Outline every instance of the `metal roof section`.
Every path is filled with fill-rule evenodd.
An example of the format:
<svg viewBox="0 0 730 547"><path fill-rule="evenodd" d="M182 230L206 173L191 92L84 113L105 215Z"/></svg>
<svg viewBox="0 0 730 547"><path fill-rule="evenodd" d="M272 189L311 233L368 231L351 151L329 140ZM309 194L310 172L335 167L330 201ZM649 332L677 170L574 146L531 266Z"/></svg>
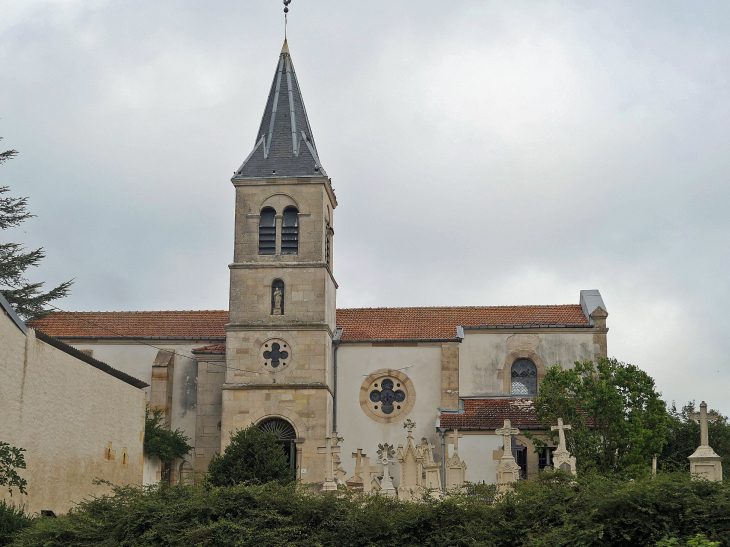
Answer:
<svg viewBox="0 0 730 547"><path fill-rule="evenodd" d="M580 290L580 304L583 312L592 327L595 324L594 319L590 317L598 307L602 308L606 313L608 311L599 290Z"/></svg>
<svg viewBox="0 0 730 547"><path fill-rule="evenodd" d="M235 173L232 180L291 177L328 177L319 158L296 75L286 40L285 40L280 56L259 130L257 134L253 150Z"/></svg>
<svg viewBox="0 0 730 547"><path fill-rule="evenodd" d="M27 335L27 328L24 322L21 320L12 307L0 292L0 306L10 318L23 333Z"/></svg>

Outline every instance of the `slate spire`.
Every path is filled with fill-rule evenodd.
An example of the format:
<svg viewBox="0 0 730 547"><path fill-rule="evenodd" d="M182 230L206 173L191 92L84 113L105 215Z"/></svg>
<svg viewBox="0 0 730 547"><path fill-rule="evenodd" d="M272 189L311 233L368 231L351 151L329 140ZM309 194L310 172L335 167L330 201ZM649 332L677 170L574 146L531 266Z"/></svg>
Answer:
<svg viewBox="0 0 730 547"><path fill-rule="evenodd" d="M287 43L285 39L279 59L271 88L253 150L233 176L233 180L257 178L307 177L327 177L326 173L321 165Z"/></svg>

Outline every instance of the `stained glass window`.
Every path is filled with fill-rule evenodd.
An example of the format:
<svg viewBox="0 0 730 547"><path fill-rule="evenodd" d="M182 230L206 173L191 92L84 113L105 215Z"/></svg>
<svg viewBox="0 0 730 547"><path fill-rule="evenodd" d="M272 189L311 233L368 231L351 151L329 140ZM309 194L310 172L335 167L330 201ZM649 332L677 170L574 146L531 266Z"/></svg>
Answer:
<svg viewBox="0 0 730 547"><path fill-rule="evenodd" d="M406 398L406 393L400 387L400 382L396 386L393 380L389 379L385 379L380 383L379 390L377 382L373 386L375 389L369 393L370 401L374 403L380 403L379 410L385 414L392 414L395 409L401 409L400 403L404 402ZM374 408L378 409L378 405Z"/></svg>
<svg viewBox="0 0 730 547"><path fill-rule="evenodd" d="M531 360L525 359L521 359L514 362L511 369L511 394L516 395L537 395L537 370L536 366Z"/></svg>

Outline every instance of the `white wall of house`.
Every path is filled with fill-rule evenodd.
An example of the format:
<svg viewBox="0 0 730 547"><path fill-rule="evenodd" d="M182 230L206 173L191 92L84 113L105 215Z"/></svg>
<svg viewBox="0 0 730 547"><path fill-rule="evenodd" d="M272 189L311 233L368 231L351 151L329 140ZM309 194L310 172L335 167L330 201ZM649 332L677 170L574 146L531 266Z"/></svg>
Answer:
<svg viewBox="0 0 730 547"><path fill-rule="evenodd" d="M20 472L28 482L28 495L22 496L17 493L10 499L3 490L0 496L22 505L32 514L46 509L61 514L87 497L109 492L109 486L92 484L93 478L101 478L118 485L141 484L143 471L142 443L143 439L145 394L142 390L36 338L31 328L26 336L5 313L0 313L0 440L24 449L27 468Z"/></svg>

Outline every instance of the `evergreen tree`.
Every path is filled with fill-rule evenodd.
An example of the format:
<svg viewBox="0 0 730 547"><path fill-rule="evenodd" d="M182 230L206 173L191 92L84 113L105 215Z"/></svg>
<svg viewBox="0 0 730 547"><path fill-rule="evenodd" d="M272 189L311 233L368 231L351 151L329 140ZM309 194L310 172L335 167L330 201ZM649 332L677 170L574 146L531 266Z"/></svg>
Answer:
<svg viewBox="0 0 730 547"><path fill-rule="evenodd" d="M271 482L277 482L281 484L287 484L295 480L295 473L290 467L285 453L276 441L276 437L273 433L261 431L257 425L253 424L246 428L235 432L231 437L231 442L226 448L223 455L217 455L213 457L208 466L208 481L214 486L227 486L241 484L263 484Z"/></svg>
<svg viewBox="0 0 730 547"><path fill-rule="evenodd" d="M30 267L36 267L45 256L42 248L27 252L21 244L15 243L0 243L0 291L21 317L27 319L40 317L49 313L47 306L51 302L68 295L72 280L64 282L47 292L42 292L43 282L32 283L24 277L25 271ZM8 186L0 186L0 230L17 226L26 220L34 216L27 211L27 197L15 198L2 196L10 191ZM18 155L16 150L8 150L0 153L0 165Z"/></svg>

